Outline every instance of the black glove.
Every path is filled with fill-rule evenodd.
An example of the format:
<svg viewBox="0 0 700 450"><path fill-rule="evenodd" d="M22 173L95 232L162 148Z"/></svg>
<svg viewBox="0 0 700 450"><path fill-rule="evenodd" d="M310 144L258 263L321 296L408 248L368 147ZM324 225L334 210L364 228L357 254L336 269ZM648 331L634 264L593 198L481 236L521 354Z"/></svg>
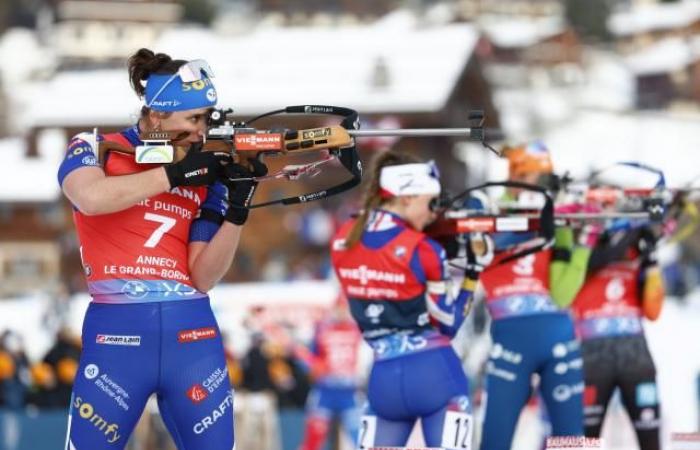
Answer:
<svg viewBox="0 0 700 450"><path fill-rule="evenodd" d="M447 238L441 239L438 242L442 245L446 252L446 259L451 260L460 257L460 249L464 247L464 240L463 236L459 235L454 235Z"/></svg>
<svg viewBox="0 0 700 450"><path fill-rule="evenodd" d="M178 186L203 186L212 184L224 174L224 166L232 162L231 154L220 152L200 151L201 144L194 144L189 150L184 158L178 162L164 166L171 188Z"/></svg>
<svg viewBox="0 0 700 450"><path fill-rule="evenodd" d="M258 182L253 180L245 180L231 181L240 178L244 178L261 177L267 175L268 169L266 165L257 159L253 158L249 158L250 167L246 167L242 165L235 163L226 166L224 183L228 189L228 196L229 206L224 217L225 220L237 225L242 225L246 222L249 212L247 208L250 204L258 184Z"/></svg>

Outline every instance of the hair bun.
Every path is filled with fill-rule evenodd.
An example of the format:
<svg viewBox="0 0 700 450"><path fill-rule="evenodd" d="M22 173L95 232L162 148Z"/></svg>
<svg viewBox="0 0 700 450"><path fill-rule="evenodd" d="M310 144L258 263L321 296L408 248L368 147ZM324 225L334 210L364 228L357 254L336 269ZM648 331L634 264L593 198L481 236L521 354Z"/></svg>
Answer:
<svg viewBox="0 0 700 450"><path fill-rule="evenodd" d="M173 61L171 57L164 53L155 53L151 50L147 48L141 48L132 55L128 60L128 69L131 86L140 98L145 94L145 89L142 82L148 79L151 74L165 71L176 72L177 67L173 67Z"/></svg>

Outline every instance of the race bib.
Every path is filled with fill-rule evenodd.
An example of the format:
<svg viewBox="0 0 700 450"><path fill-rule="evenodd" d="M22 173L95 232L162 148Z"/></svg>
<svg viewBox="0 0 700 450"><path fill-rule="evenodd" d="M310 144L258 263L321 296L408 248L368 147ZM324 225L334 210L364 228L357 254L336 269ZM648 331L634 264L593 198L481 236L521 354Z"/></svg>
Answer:
<svg viewBox="0 0 700 450"><path fill-rule="evenodd" d="M361 417L359 438L358 447L361 450L367 450L373 448L375 443L376 431L377 420L376 416L364 415Z"/></svg>
<svg viewBox="0 0 700 450"><path fill-rule="evenodd" d="M472 450L473 418L472 414L466 412L452 411L446 411L443 428L442 441L441 447L447 450L460 449Z"/></svg>

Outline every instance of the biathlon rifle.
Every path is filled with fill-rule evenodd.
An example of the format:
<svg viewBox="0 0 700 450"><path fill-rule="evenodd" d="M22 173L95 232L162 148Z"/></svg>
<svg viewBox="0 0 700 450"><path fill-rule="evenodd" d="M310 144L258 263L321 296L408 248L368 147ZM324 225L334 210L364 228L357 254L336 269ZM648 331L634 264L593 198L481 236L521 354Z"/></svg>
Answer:
<svg viewBox="0 0 700 450"><path fill-rule="evenodd" d="M213 109L209 115L206 136L200 150L230 152L236 161L245 163L248 158L262 158L266 156L289 156L313 152L322 152L321 158L310 163L287 165L277 172L260 177L249 178L257 182L279 179L296 180L304 176L315 176L323 165L337 159L352 176L349 180L322 190L245 206L250 209L277 204L288 205L318 200L347 191L361 182L362 168L355 142L356 138L383 136L414 137L443 136L461 137L478 142L497 153L485 140L483 124L484 116L482 111L475 111L469 114L469 122L475 124L468 128L396 129L359 129L359 114L355 110L344 107L321 105L298 105L272 111L254 117L246 122L236 122L230 119L234 112L230 109ZM141 139L146 144L136 149L137 162L167 163L182 157L187 149L176 149L177 142L187 135L181 132L150 132L142 135ZM311 115L328 115L342 117L340 124L307 129L258 129L251 125L259 119L280 114ZM173 155L169 160L164 161L158 154ZM247 179L242 177L231 181ZM149 154L157 156L152 159Z"/></svg>
<svg viewBox="0 0 700 450"><path fill-rule="evenodd" d="M627 201L625 210L593 212L555 212L554 196L571 187L571 179L566 176L554 178L554 184L542 186L510 181L489 182L469 188L456 196L443 198L435 208L438 213L438 219L426 231L433 237L443 237L480 232L485 233L511 232L522 233L538 232L544 237L552 237L554 226L593 220L624 219L659 222L664 219L669 201L666 192L658 186L648 189L610 188L588 188L584 191L578 190L575 195L583 196L584 201L596 201L607 205L614 201ZM502 202L496 203L497 214L471 210L464 206L466 200L472 192L493 187L515 188L538 193L546 198L541 209L530 206L523 207L513 202Z"/></svg>
<svg viewBox="0 0 700 450"><path fill-rule="evenodd" d="M694 182L700 178L696 177L684 186L678 188L668 187L663 172L659 169L639 162L619 162L592 173L588 180L580 181L573 180L568 174L552 177L550 187L559 197L584 205L597 205L601 212L585 212L557 214L557 218L572 221L627 219L618 222L617 228L627 228L655 224L662 224L669 241L681 241L689 237L700 224L700 214L695 203L700 187L694 186ZM645 188L631 188L597 182L596 178L611 168L620 166L632 168L655 175L657 179L653 187ZM676 223L685 218L689 219L680 228L668 227L665 224Z"/></svg>
<svg viewBox="0 0 700 450"><path fill-rule="evenodd" d="M424 232L444 245L450 258L456 256L459 243L466 243L466 236L473 233L496 233L500 232L521 233L534 233L539 240L508 256L499 260L499 265L552 246L554 241L555 224L554 205L553 197L546 187L515 181L502 181L498 182L488 182L469 188L454 196L445 195L433 205L433 210L438 213L438 217ZM536 210L532 208L526 213L493 213L483 208L469 209L467 205L469 197L476 191L481 191L494 187L515 188L536 193L542 196L544 200L541 207ZM502 251L508 249L496 249Z"/></svg>

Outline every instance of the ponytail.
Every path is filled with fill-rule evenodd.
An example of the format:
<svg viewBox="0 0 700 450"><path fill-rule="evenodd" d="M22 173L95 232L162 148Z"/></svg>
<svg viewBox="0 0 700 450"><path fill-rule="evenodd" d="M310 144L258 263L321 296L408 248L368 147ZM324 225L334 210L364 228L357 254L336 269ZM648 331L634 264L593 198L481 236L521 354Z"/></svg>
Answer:
<svg viewBox="0 0 700 450"><path fill-rule="evenodd" d="M412 156L399 153L395 151L387 151L376 156L372 163L370 172L371 178L365 190L362 205L362 209L359 215L345 240L346 247L350 248L359 242L372 210L384 204L386 200L380 196L380 177L382 168L390 166L414 163L418 161Z"/></svg>

